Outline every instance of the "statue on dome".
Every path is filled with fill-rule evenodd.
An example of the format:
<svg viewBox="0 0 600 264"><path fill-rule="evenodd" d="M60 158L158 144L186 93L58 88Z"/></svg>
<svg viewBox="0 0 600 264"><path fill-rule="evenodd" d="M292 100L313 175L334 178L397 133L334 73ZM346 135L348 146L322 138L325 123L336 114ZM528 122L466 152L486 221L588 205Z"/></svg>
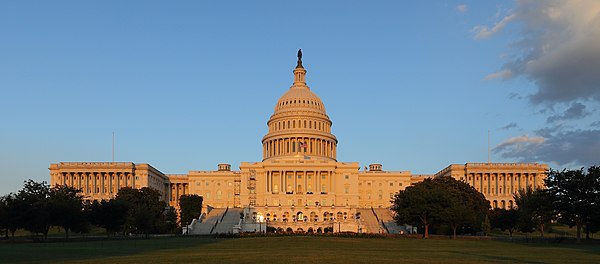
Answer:
<svg viewBox="0 0 600 264"><path fill-rule="evenodd" d="M298 63L297 68L300 67L302 67L302 52L300 48L298 51L297 57L298 55Z"/></svg>

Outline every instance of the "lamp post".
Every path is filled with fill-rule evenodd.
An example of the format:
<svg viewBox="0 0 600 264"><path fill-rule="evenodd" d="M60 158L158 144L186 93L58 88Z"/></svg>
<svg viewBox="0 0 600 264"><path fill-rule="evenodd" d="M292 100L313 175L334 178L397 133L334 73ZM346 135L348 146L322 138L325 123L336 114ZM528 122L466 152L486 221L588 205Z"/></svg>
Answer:
<svg viewBox="0 0 600 264"><path fill-rule="evenodd" d="M258 219L259 225L259 233L262 233L262 224L264 221L264 217L263 215L259 215Z"/></svg>

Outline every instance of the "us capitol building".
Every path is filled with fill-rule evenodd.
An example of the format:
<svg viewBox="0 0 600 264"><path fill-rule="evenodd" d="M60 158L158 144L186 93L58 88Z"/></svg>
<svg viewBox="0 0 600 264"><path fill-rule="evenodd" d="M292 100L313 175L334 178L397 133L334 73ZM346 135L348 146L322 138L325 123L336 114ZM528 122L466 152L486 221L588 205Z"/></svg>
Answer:
<svg viewBox="0 0 600 264"><path fill-rule="evenodd" d="M216 171L190 171L186 174L165 174L148 164L136 164L129 162L62 162L50 165L50 185L67 185L81 189L87 200L112 199L122 187L142 188L149 187L158 190L164 199L177 209L179 197L185 194L198 194L204 198L202 218L189 225L189 232L200 234L220 233L238 231L264 231L267 226L281 230L322 232L327 228L336 231L403 233L403 227L395 226L389 209L394 193L428 177L450 176L468 183L484 194L493 207L509 208L514 205L513 194L526 187L542 187L549 166L536 163L477 163L453 164L432 175L413 175L408 171L384 171L381 164L372 164L362 170L358 162L341 162L336 159L338 141L331 131L332 123L320 98L307 86L305 69L302 64L302 55L299 50L297 66L293 71L294 81L290 89L280 97L268 122L268 132L262 139L262 162L242 162L237 170L232 170L230 164L219 164Z"/></svg>

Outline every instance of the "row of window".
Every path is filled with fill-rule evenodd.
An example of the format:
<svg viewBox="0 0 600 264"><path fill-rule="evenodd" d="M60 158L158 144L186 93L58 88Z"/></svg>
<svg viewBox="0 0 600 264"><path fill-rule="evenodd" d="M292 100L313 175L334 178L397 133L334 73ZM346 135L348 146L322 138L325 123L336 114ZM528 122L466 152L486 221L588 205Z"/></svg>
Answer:
<svg viewBox="0 0 600 264"><path fill-rule="evenodd" d="M321 130L326 132L330 132L329 127L326 123L322 121L306 120L296 120L291 120L275 122L271 123L270 131L277 131L285 129L290 129L301 128L306 129L306 128L310 129L314 129Z"/></svg>

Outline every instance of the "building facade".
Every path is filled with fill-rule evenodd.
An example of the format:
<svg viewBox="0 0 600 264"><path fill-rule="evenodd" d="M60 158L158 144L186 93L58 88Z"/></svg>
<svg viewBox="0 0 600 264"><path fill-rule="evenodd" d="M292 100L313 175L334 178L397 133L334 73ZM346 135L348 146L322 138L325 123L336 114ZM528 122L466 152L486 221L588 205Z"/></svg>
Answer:
<svg viewBox="0 0 600 264"><path fill-rule="evenodd" d="M294 80L292 85L277 102L273 113L267 122L268 132L262 139L262 162L242 162L236 172L229 164L219 164L217 171L190 171L186 174L164 174L147 164L103 162L63 162L50 165L51 185L63 184L80 188L88 199L108 199L114 197L120 187L151 187L160 191L164 199L177 208L180 195L197 194L203 196L205 206L212 208L245 208L248 217L266 220L274 227L306 230L331 227L331 221L338 222L338 230L356 230L366 232L382 232L376 226L355 226L358 219L372 211L388 208L395 193L425 178L448 176L467 182L486 195L494 207L509 207L513 205L512 194L526 186L541 187L548 166L535 163L469 163L462 165L453 164L434 175L413 175L408 171L384 171L381 164L372 164L362 170L358 162L341 162L337 160L337 140L331 129L332 123L320 98L310 89L305 80L306 74L300 56L296 67L293 71Z"/></svg>

